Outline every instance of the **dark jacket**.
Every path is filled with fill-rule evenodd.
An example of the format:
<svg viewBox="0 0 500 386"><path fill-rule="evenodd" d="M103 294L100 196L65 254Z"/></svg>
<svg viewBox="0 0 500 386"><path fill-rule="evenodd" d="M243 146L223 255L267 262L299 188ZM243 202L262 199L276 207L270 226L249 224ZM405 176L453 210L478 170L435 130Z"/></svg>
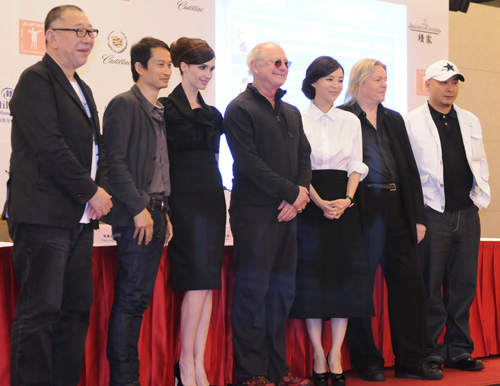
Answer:
<svg viewBox="0 0 500 386"><path fill-rule="evenodd" d="M113 207L110 213L102 220L116 226L134 226L133 218L147 207L150 197L148 188L152 181L154 170L154 160L156 145L155 127L148 108L151 104L144 97L138 87L134 85L130 90L116 96L109 103L103 116L103 134L109 162L109 183L112 195Z"/></svg>
<svg viewBox="0 0 500 386"><path fill-rule="evenodd" d="M223 126L234 161L233 168L234 177L231 198L231 206L249 206L278 205L284 200L292 205L299 194L299 186L309 187L312 176L310 158L311 149L303 130L301 115L297 108L281 100L285 92L279 88L276 95L275 110L266 98L259 93L253 86L249 85L246 90L233 100L227 107L223 122Z"/></svg>
<svg viewBox="0 0 500 386"><path fill-rule="evenodd" d="M219 152L220 137L222 132L222 115L215 107L207 105L199 92L197 98L201 108L197 110L197 115L192 109L181 84L179 83L168 97L159 98L159 102L165 106L164 114L169 154L170 159L175 158L175 153L193 150L207 149L212 150L215 154Z"/></svg>
<svg viewBox="0 0 500 386"><path fill-rule="evenodd" d="M106 178L107 170L106 156L99 131L99 124L96 106L90 89L79 77L76 72L74 77L80 86L90 109L92 119L88 118L87 114L78 96L61 68L49 55L45 55L42 60L24 71L14 91L10 106L13 119L11 138L12 144L12 151L10 163L10 177L8 185L8 215L11 221L62 227L73 227L79 223L86 204L97 191L97 184L106 188L107 184ZM99 157L96 183L90 177L92 158L93 134L99 146Z"/></svg>
<svg viewBox="0 0 500 386"><path fill-rule="evenodd" d="M378 114L382 113L383 117L384 125L387 129L391 152L395 160L399 179L401 194L408 220L408 228L413 236L415 243L417 239L416 228L416 223L425 224L425 211L422 191L420 179L417 167L409 140L404 121L401 115L397 112L379 105ZM357 103L340 106L339 108L353 113L360 118L362 125L364 124L364 113ZM370 205L370 203L364 203L361 205Z"/></svg>

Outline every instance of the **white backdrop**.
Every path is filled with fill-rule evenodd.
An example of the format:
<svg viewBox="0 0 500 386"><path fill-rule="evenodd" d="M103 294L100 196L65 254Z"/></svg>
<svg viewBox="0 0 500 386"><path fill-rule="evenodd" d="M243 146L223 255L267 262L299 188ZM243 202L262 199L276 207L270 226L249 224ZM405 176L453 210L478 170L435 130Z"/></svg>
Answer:
<svg viewBox="0 0 500 386"><path fill-rule="evenodd" d="M163 40L169 44L180 36L197 37L207 40L217 50L215 43L215 0L67 0L84 10L94 27L100 31L93 51L86 66L77 71L93 90L101 120L106 105L110 99L132 85L129 50L131 45L144 36L153 36ZM0 26L0 36L2 43L2 62L0 74L0 206L4 203L10 152L10 131L11 121L8 104L20 74L26 68L40 59L44 51L43 22L49 9L62 3L46 0L19 0L6 2L2 5L2 22ZM426 97L416 93L423 84L420 74L431 62L448 57L448 0L385 0L389 2L407 5L408 43L408 109L412 109L425 101ZM214 85L218 78L223 81L224 75L216 71L214 79L204 94L206 102L215 104ZM181 79L175 69L169 87L161 93L168 94ZM249 9L259 3L248 1ZM281 0L266 0L279 3Z"/></svg>

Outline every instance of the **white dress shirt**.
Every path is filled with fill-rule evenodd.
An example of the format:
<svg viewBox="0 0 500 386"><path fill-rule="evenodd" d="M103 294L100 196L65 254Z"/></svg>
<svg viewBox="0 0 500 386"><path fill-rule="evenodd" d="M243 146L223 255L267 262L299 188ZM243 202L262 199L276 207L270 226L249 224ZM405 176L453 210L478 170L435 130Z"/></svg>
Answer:
<svg viewBox="0 0 500 386"><path fill-rule="evenodd" d="M341 170L345 170L348 176L355 171L361 175L361 180L364 179L368 172L368 166L362 162L362 153L363 155L361 125L359 120L354 114L333 107L325 114L311 101L310 107L302 112L301 111L304 131L312 149L311 158L312 170L325 170L330 169Z"/></svg>

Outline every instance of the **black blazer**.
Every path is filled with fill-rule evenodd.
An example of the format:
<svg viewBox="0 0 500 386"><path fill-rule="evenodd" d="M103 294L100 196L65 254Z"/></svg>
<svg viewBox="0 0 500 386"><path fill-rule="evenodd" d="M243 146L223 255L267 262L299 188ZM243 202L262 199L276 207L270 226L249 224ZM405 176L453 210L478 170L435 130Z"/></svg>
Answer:
<svg viewBox="0 0 500 386"><path fill-rule="evenodd" d="M12 150L10 162L10 174L6 207L10 221L62 227L72 227L78 224L86 204L97 191L97 183L106 189L106 174L107 166L106 157L99 130L99 124L96 106L90 89L75 72L75 78L82 90L93 118L89 119L78 96L61 68L47 53L43 59L23 72L15 89L9 106L13 117L11 137ZM99 146L97 176L95 183L90 177L92 154L93 134Z"/></svg>
<svg viewBox="0 0 500 386"><path fill-rule="evenodd" d="M417 242L416 225L417 223L425 225L425 209L421 184L417 166L413 154L403 118L399 113L380 105L379 107L378 114L383 114L383 119L387 129L390 146L398 171L401 193L408 221L408 229L412 236L414 241ZM338 108L354 113L363 122L361 118L362 111L358 104L355 103L351 105L343 105ZM366 206L370 203L364 203Z"/></svg>

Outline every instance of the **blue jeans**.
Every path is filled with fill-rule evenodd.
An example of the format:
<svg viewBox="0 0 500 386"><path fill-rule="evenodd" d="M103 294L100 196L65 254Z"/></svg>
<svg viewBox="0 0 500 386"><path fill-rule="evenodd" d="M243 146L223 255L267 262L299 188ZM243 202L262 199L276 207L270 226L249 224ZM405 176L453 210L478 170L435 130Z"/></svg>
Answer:
<svg viewBox="0 0 500 386"><path fill-rule="evenodd" d="M475 347L470 336L469 319L469 311L476 292L478 255L480 239L480 224L477 207L473 204L471 207L458 211L440 213L427 206L426 211L426 223L427 229L425 238L419 245L419 250L426 289L427 289L428 311L426 356L426 360L453 363L469 357ZM436 343L445 325L446 332L443 345Z"/></svg>
<svg viewBox="0 0 500 386"><path fill-rule="evenodd" d="M166 233L166 217L164 212L158 211L150 211L155 223L153 237L150 243L138 245L136 239L132 238L136 227L113 227L113 234L118 244L117 257L117 267L115 295L110 318L107 345L107 355L110 365L110 385L129 385L139 379L138 343L141 327L143 314L149 305L162 255Z"/></svg>
<svg viewBox="0 0 500 386"><path fill-rule="evenodd" d="M14 242L13 251L13 264L20 291L17 301L11 336L11 386L43 385L76 386L80 380L82 361L93 299L92 266L92 254L93 232L90 225L79 224L71 228L64 228L33 224L9 222L9 232Z"/></svg>

